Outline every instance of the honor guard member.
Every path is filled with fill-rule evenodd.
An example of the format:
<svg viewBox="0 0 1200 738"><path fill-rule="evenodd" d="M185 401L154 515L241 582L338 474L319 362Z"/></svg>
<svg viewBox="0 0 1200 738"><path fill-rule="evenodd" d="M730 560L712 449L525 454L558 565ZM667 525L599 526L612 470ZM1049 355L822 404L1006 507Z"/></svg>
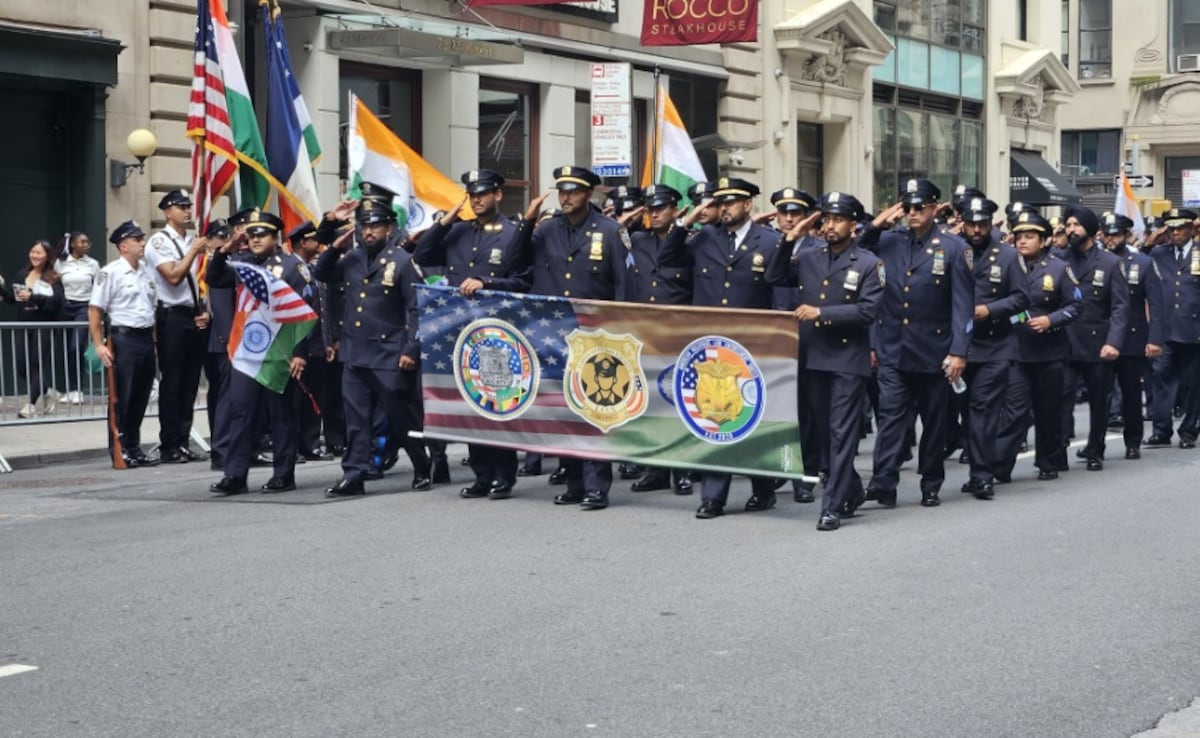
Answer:
<svg viewBox="0 0 1200 738"><path fill-rule="evenodd" d="M971 343L964 375L967 397L966 431L970 476L962 491L983 500L994 497L994 473L998 465L996 439L1000 426L1011 366L1019 354L1018 340L1012 318L1030 307L1029 289L1023 263L1018 253L1010 244L993 241L992 219L999 206L990 199L973 198L960 209L964 236L969 247L966 252L973 276L973 317L971 325Z"/></svg>
<svg viewBox="0 0 1200 738"><path fill-rule="evenodd" d="M587 168L563 165L553 172L561 212L533 227L546 194L535 198L529 205L519 225L510 251L506 256L506 269L513 274L528 275L532 294L599 300L625 300L627 289L626 259L630 248L629 234L617 222L603 215L590 201L595 187L600 184L600 178ZM555 497L555 505L580 504L584 510L607 508L612 478L612 463L602 461L569 459L565 461L567 490Z"/></svg>
<svg viewBox="0 0 1200 738"><path fill-rule="evenodd" d="M224 399L228 392L230 370L228 343L235 311L234 286L215 286L207 281L207 267L201 281L206 285L207 297L204 305L210 317L206 338L206 353L204 369L208 390L206 401L210 433L210 468L223 471L230 433L224 410ZM208 265L217 251L229 244L233 237L232 231L226 219L211 220L205 234Z"/></svg>
<svg viewBox="0 0 1200 738"><path fill-rule="evenodd" d="M837 530L840 526L841 515L850 516L865 497L861 480L853 465L867 401L866 382L871 373L870 336L886 281L885 267L878 258L858 245L853 235L864 208L855 196L832 191L821 197L822 237L827 244L821 248L798 250L793 260L785 247L777 250L771 261L769 280L776 286L796 286L799 305L793 313L800 322L802 354L799 382L806 399L806 411L816 432L822 468L829 470L817 530ZM815 214L795 227L787 236L794 241L817 220Z"/></svg>
<svg viewBox="0 0 1200 738"><path fill-rule="evenodd" d="M772 309L774 304L772 287L766 280L766 266L777 249L780 237L773 229L754 223L751 217L754 198L761 192L757 186L742 179L722 178L717 181L712 197L720 206L720 222L704 225L682 248L674 249L675 242L668 242L667 253L661 257L669 264L690 264L693 288L692 305L711 307ZM702 501L695 517L710 520L723 514L732 478L729 474L705 472L701 480ZM752 493L744 509L749 512L769 510L776 505L775 478L751 476ZM689 225L703 213L703 205L685 217L684 224Z"/></svg>
<svg viewBox="0 0 1200 738"><path fill-rule="evenodd" d="M247 492L247 476L254 450L259 411L265 408L270 420L273 455L273 475L261 488L261 492L272 493L296 490L294 468L296 463L298 426L295 411L296 382L304 371L309 350L306 340L301 340L293 349L289 368L291 376L283 393L272 391L244 372L231 370L228 389L222 410L229 429L223 478L209 487L214 494L235 495ZM249 216L245 224L245 234L249 244L248 253L240 255L230 254L231 244L216 253L207 269L209 285L237 289L238 279L230 260L258 266L285 282L311 305L310 272L297 255L285 253L280 246L283 221L274 214L258 211Z"/></svg>
<svg viewBox="0 0 1200 738"><path fill-rule="evenodd" d="M716 182L697 182L689 188L688 196L693 210L698 211L692 227L697 230L706 225L719 223L720 215L720 205L712 198Z"/></svg>
<svg viewBox="0 0 1200 738"><path fill-rule="evenodd" d="M312 461L333 459L333 455L322 442L322 429L323 413L330 395L340 394L340 386L330 387L325 352L323 321L325 312L323 305L326 286L320 282L309 281L301 295L318 314L318 322L303 343L307 347L303 383L299 392L295 393L297 418L299 424L298 445L300 454L304 459ZM287 235L292 253L300 259L310 273L320 252L321 245L316 238L316 226L307 220L293 228Z"/></svg>
<svg viewBox="0 0 1200 738"><path fill-rule="evenodd" d="M1195 448L1197 437L1200 433L1200 249L1194 239L1196 212L1177 208L1166 212L1163 217L1167 231L1166 242L1153 248L1151 255L1163 277L1163 341L1161 354L1155 361L1151 411L1152 435L1144 442L1147 447L1165 447L1171 444L1173 429L1173 410L1176 405L1182 405L1183 414L1179 428L1179 447L1185 449Z"/></svg>
<svg viewBox="0 0 1200 738"><path fill-rule="evenodd" d="M1015 247L1024 262L1031 302L1028 310L1014 317L1017 326L1018 358L1011 371L998 440L997 480L1010 480L1021 445L1032 422L1036 434L1035 463L1040 481L1056 480L1060 469L1067 469L1066 444L1061 411L1065 365L1071 353L1065 327L1078 317L1079 309L1077 284L1066 263L1051 253L1050 242L1052 227L1040 214L1034 211L1020 213L1013 229Z"/></svg>
<svg viewBox="0 0 1200 738"><path fill-rule="evenodd" d="M974 304L974 280L965 252L969 246L959 238L938 228L934 218L939 206L940 190L928 179L909 179L900 199L908 227L906 231L883 230L897 214L894 208L876 217L859 244L870 249L882 260L888 276L873 332L873 344L879 388L878 427L873 459L874 474L865 494L885 506L895 506L901 465L908 448L906 436L915 411L922 425L918 459L922 506L937 506L945 475L944 466L950 395L949 381L959 380L966 365Z"/></svg>
<svg viewBox="0 0 1200 738"><path fill-rule="evenodd" d="M126 464L130 467L158 465L159 460L146 456L140 447L140 428L149 399L155 373L154 338L156 298L156 283L150 269L141 261L145 250L145 233L135 221L127 221L115 228L109 239L116 247L120 257L107 264L99 273L89 303L88 318L90 335L98 357L105 367L113 367L114 388L117 396L115 425ZM104 337L107 323L107 343Z"/></svg>
<svg viewBox="0 0 1200 738"><path fill-rule="evenodd" d="M388 457L394 457L400 447L406 451L414 470L412 489L429 489L431 464L422 442L408 434L421 428L418 366L420 346L417 334L416 285L422 278L403 247L403 231L397 227L392 192L366 181L361 188L363 199L355 209L352 201L343 202L328 215L317 230L334 230L353 213L361 230L362 246L350 250L350 233L342 235L318 258L313 276L327 284L346 283L345 311L340 336L339 352L343 365L342 388L346 419L347 450L342 460L343 478L325 492L330 497L362 494L371 458L375 408L381 408L390 425Z"/></svg>
<svg viewBox="0 0 1200 738"><path fill-rule="evenodd" d="M1142 380L1145 375L1150 353L1160 354L1162 342L1162 281L1154 261L1129 243L1130 232L1134 224L1130 218L1119 214L1107 214L1102 225L1103 240L1106 248L1121 260L1119 267L1128 286L1128 308L1126 314L1127 329L1124 342L1119 346L1120 355L1115 362L1116 385L1119 391L1126 459L1139 459L1144 427L1142 419Z"/></svg>
<svg viewBox="0 0 1200 738"><path fill-rule="evenodd" d="M1087 389L1089 410L1089 431L1087 444L1079 455L1087 460L1088 471L1102 471L1108 418L1108 398L1112 387L1114 363L1126 338L1129 309L1129 291L1121 266L1122 260L1097 245L1096 237L1100 224L1096 215L1085 207L1071 206L1064 211L1069 248L1061 254L1078 281L1081 294L1079 317L1066 328L1071 347L1071 355L1064 377L1064 391L1061 408L1064 427L1068 427L1073 417L1075 390L1081 377Z"/></svg>
<svg viewBox="0 0 1200 738"><path fill-rule="evenodd" d="M662 259L668 239L676 241L676 254L688 231L676 222L681 193L668 185L656 184L646 189L643 202L649 221L649 228L631 234L631 247L627 260L628 274L627 301L663 305L690 305L692 301L691 271L686 263L667 264ZM672 471L664 468L650 468L643 477L632 484L632 492L646 492L670 488L672 484ZM675 494L686 495L692 493L692 483L685 472L677 470L673 472Z"/></svg>
<svg viewBox="0 0 1200 738"><path fill-rule="evenodd" d="M516 228L500 211L505 178L495 171L482 169L465 172L461 178L466 190L466 196L458 207L444 214L420 239L412 260L422 267L442 269L450 286L456 287L465 296L471 296L481 289L515 292L526 292L529 286L525 280L503 273L505 249L511 241ZM477 444L469 444L469 461L476 480L460 491L460 497L503 499L511 496L517 473L517 455L515 450ZM459 220L459 212L468 202L476 218L470 221Z"/></svg>
<svg viewBox="0 0 1200 738"><path fill-rule="evenodd" d="M198 257L205 247L203 239L193 239L186 229L192 218L192 201L185 190L171 190L158 203L166 222L164 228L150 237L145 248L145 262L154 270L158 299L156 317L158 366L160 374L158 402L160 430L160 460L169 463L184 463L201 457L190 450L189 443L193 418L193 409L206 353L206 339L202 332L207 326L208 316L203 307L198 286Z"/></svg>

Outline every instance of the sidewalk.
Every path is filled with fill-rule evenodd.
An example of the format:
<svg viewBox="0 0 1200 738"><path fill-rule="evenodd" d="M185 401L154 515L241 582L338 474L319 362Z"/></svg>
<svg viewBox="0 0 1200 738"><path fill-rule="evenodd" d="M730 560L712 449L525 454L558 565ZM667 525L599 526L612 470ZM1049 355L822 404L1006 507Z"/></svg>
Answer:
<svg viewBox="0 0 1200 738"><path fill-rule="evenodd" d="M0 427L0 453L16 472L60 463L107 458L107 421L102 418L60 423L35 423ZM141 427L142 449L148 453L158 444L159 425L157 417L145 417ZM196 410L193 424L194 430L207 439L209 434L206 411Z"/></svg>

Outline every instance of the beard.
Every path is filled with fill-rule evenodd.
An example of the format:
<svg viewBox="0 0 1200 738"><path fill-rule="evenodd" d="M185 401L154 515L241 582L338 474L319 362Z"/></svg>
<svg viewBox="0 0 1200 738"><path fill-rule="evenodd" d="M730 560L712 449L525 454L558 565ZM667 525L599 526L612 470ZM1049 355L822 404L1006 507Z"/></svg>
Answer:
<svg viewBox="0 0 1200 738"><path fill-rule="evenodd" d="M1070 233L1068 236L1068 245L1073 249L1078 251L1080 247L1091 242L1093 237L1090 235L1081 235L1074 233Z"/></svg>

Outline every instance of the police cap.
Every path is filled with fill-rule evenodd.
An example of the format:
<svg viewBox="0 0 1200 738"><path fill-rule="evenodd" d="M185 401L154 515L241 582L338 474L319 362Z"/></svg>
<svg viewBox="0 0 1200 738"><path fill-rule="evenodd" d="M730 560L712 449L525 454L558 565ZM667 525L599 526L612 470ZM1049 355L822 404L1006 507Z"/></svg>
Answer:
<svg viewBox="0 0 1200 738"><path fill-rule="evenodd" d="M1197 216L1194 211L1187 209L1174 208L1163 214L1165 226L1169 228L1176 228L1190 226Z"/></svg>
<svg viewBox="0 0 1200 738"><path fill-rule="evenodd" d="M257 211L257 208L249 207L238 211L229 216L227 222L229 226L244 226L252 215Z"/></svg>
<svg viewBox="0 0 1200 738"><path fill-rule="evenodd" d="M1017 233L1027 231L1034 231L1039 233L1044 236L1049 236L1052 230L1051 223L1036 211L1030 210L1026 210L1019 214L1014 225L1011 229L1013 233Z"/></svg>
<svg viewBox="0 0 1200 738"><path fill-rule="evenodd" d="M717 180L712 197L720 203L752 198L760 193L760 189L755 185L743 179L737 178L722 178Z"/></svg>
<svg viewBox="0 0 1200 738"><path fill-rule="evenodd" d="M964 200L974 198L986 198L986 194L977 187L961 184L955 188L952 198L952 203L956 208L959 203Z"/></svg>
<svg viewBox="0 0 1200 738"><path fill-rule="evenodd" d="M590 170L582 167L568 165L559 167L554 170L555 186L559 191L567 191L585 189L593 189L601 183L600 177Z"/></svg>
<svg viewBox="0 0 1200 738"><path fill-rule="evenodd" d="M205 238L227 238L231 236L231 228L229 222L224 219L213 219L209 224L204 233Z"/></svg>
<svg viewBox="0 0 1200 738"><path fill-rule="evenodd" d="M373 202L381 204L390 208L394 199L396 198L396 193L387 188L372 182L362 181L359 186L362 202Z"/></svg>
<svg viewBox="0 0 1200 738"><path fill-rule="evenodd" d="M160 210L165 210L170 207L174 206L191 207L193 203L187 191L187 190L176 189L168 192L160 199L158 206Z"/></svg>
<svg viewBox="0 0 1200 738"><path fill-rule="evenodd" d="M855 196L845 193L833 191L825 194L821 197L820 208L822 213L833 215L841 215L858 221L862 216L865 210L862 204Z"/></svg>
<svg viewBox="0 0 1200 738"><path fill-rule="evenodd" d="M941 195L940 189L934 183L927 179L916 178L907 180L900 194L902 204L911 205L926 205L936 203Z"/></svg>
<svg viewBox="0 0 1200 738"><path fill-rule="evenodd" d="M113 245L118 244L128 238L135 238L144 237L145 233L136 221L130 220L120 224L115 228L110 236L109 240Z"/></svg>
<svg viewBox="0 0 1200 738"><path fill-rule="evenodd" d="M1104 234L1109 235L1116 235L1127 231L1133 227L1133 221L1129 218L1123 215L1114 213L1106 213L1102 223L1102 229Z"/></svg>
<svg viewBox="0 0 1200 738"><path fill-rule="evenodd" d="M287 239L293 246L298 244L303 240L307 238L316 238L317 227L309 221L306 221L301 223L288 232Z"/></svg>
<svg viewBox="0 0 1200 738"><path fill-rule="evenodd" d="M789 187L772 193L770 200L778 211L804 211L811 210L816 204L814 198L805 191Z"/></svg>
<svg viewBox="0 0 1200 738"><path fill-rule="evenodd" d="M675 206L681 201L682 197L681 193L667 185L657 184L647 188L644 192L644 205L648 208L656 208L668 205Z"/></svg>
<svg viewBox="0 0 1200 738"><path fill-rule="evenodd" d="M715 190L715 182L697 182L688 189L688 196L692 205L699 205L703 200L712 198Z"/></svg>
<svg viewBox="0 0 1200 738"><path fill-rule="evenodd" d="M634 186L620 185L609 194L612 198L615 211L619 214L633 209L643 204L644 194L642 188Z"/></svg>
<svg viewBox="0 0 1200 738"><path fill-rule="evenodd" d="M274 234L278 235L284 229L284 222L275 214L257 209L255 209L250 214L246 222L246 231L249 236Z"/></svg>
<svg viewBox="0 0 1200 738"><path fill-rule="evenodd" d="M355 214L357 222L364 225L368 225L396 221L396 213L390 201L384 202L375 200L363 199L356 209Z"/></svg>
<svg viewBox="0 0 1200 738"><path fill-rule="evenodd" d="M464 185L468 194L478 194L497 190L503 187L506 181L504 177L497 172L489 169L481 169L465 172L460 179Z"/></svg>
<svg viewBox="0 0 1200 738"><path fill-rule="evenodd" d="M965 222L991 222L994 215L999 209L998 204L986 198L978 197L973 197L959 202L958 210L960 218Z"/></svg>

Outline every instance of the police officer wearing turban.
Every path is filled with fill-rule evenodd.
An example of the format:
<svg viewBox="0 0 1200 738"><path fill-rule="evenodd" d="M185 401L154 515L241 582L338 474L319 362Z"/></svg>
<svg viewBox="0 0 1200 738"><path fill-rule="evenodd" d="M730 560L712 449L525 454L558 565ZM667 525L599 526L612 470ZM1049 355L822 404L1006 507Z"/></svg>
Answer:
<svg viewBox="0 0 1200 738"><path fill-rule="evenodd" d="M1176 208L1164 213L1164 224L1167 230L1167 241L1154 247L1151 254L1163 277L1163 343L1160 356L1155 360L1151 413L1153 433L1145 442L1146 447L1170 446L1173 432L1173 410L1176 404L1182 405L1183 414L1178 431L1180 448L1188 449L1195 448L1200 429L1200 322L1196 319L1200 312L1200 248L1194 239L1196 213L1190 210Z"/></svg>
<svg viewBox="0 0 1200 738"><path fill-rule="evenodd" d="M1011 370L997 443L998 449L996 479L1010 479L1023 441L1031 423L1035 429L1035 464L1040 482L1057 479L1060 468L1066 468L1065 433L1060 410L1063 392L1063 377L1070 350L1065 327L1077 318L1079 313L1079 294L1076 281L1064 262L1054 255L1050 246L1051 224L1036 211L1026 211L1019 214L1012 228L1015 247L1024 262L1031 304L1027 311L1017 316L1018 358Z"/></svg>
<svg viewBox="0 0 1200 738"><path fill-rule="evenodd" d="M420 353L415 285L421 281L421 274L404 249L404 232L397 227L393 191L366 181L361 186L362 202L343 201L318 225L318 237L339 230L353 213L360 233L361 246L350 249L353 234L350 230L337 237L318 259L314 271L315 278L330 285L346 282L343 324L339 336L339 354L343 363L342 389L346 419L346 450L342 460L343 478L325 491L328 498L362 494L370 465L376 408L381 409L389 424L387 458L394 458L401 447L406 451L414 470L412 489L430 488L431 463L423 444L408 433L421 428L418 364Z"/></svg>
<svg viewBox="0 0 1200 738"><path fill-rule="evenodd" d="M1089 410L1089 430L1087 444L1080 455L1086 459L1089 472L1103 470L1108 412L1108 399L1113 380L1113 367L1126 338L1129 309L1128 285L1121 269L1122 260L1097 245L1096 235L1100 227L1099 219L1090 209L1071 205L1064 211L1069 247L1061 254L1078 282L1082 294L1079 318L1066 328L1072 351L1064 379L1064 392L1061 409L1065 427L1069 427L1073 417L1075 389L1081 377L1087 389Z"/></svg>
<svg viewBox="0 0 1200 738"><path fill-rule="evenodd" d="M269 389L247 374L236 370L231 371L227 393L221 410L228 425L228 441L225 456L224 478L209 487L215 494L234 495L248 492L247 475L253 453L259 411L264 408L269 415L273 452L273 475L260 489L268 494L296 490L294 471L297 454L297 425L295 411L296 384L304 370L308 353L306 342L302 339L293 349L289 365L290 377L282 393ZM306 266L297 256L284 252L281 247L283 221L273 213L258 211L251 215L244 226L250 250L243 255L230 255L232 241L215 253L206 272L210 286L235 288L240 280L228 261L232 260L260 267L276 279L284 281L299 295L311 294L309 287L311 276Z"/></svg>
<svg viewBox="0 0 1200 738"><path fill-rule="evenodd" d="M967 454L970 463L969 480L960 490L982 500L994 497L995 471L999 463L995 437L999 431L1011 365L1019 356L1018 339L1011 318L1030 308L1030 298L1027 277L1019 254L1011 245L994 241L993 218L998 208L996 202L983 198L972 198L960 206L963 234L969 248L966 252L972 271L974 305L970 346L964 375L967 397Z"/></svg>
<svg viewBox="0 0 1200 738"><path fill-rule="evenodd" d="M459 207L447 212L422 235L412 259L423 268L442 268L449 285L457 288L465 296L472 296L480 289L523 292L530 286L526 280L504 272L504 255L517 228L500 210L505 178L495 171L481 169L466 172L460 177L467 193ZM516 480L517 456L514 450L471 443L469 447L469 462L476 478L473 484L460 490L461 497L501 499L510 497ZM467 221L460 220L460 210L469 203L475 219Z"/></svg>
<svg viewBox="0 0 1200 738"><path fill-rule="evenodd" d="M900 467L908 447L905 439L915 411L922 423L918 461L923 506L936 506L945 476L944 465L950 397L949 381L960 377L966 365L974 303L973 280L964 240L938 229L934 219L939 206L940 190L928 179L909 179L900 197L908 227L906 231L882 230L896 214L895 208L878 215L860 243L874 251L886 267L888 278L873 334L873 349L878 364L877 379L879 386L878 429L873 459L874 473L866 495L886 506L895 506Z"/></svg>
<svg viewBox="0 0 1200 738"><path fill-rule="evenodd" d="M548 192L531 201L519 225L510 250L506 255L505 269L512 274L528 274L532 294L599 300L625 300L627 295L627 258L630 245L628 233L617 222L606 216L589 201L601 179L587 168L563 165L553 170L560 211L534 228L537 217ZM574 459L566 461L567 491L554 497L557 505L579 504L586 511L607 508L613 470L610 462Z"/></svg>
<svg viewBox="0 0 1200 738"><path fill-rule="evenodd" d="M874 255L857 244L854 234L864 208L855 196L833 191L821 197L820 210L824 217L820 230L826 246L796 251L794 259L786 246L778 249L771 260L768 280L776 286L796 286L799 304L793 313L800 322L801 337L800 386L804 392L807 416L813 424L821 468L829 470L817 530L838 530L842 516L850 517L865 498L862 481L853 465L867 402L866 382L871 373L870 336L886 282L885 265ZM815 224L816 214L796 225L786 238L794 242ZM806 466L806 473L812 475L817 471Z"/></svg>

